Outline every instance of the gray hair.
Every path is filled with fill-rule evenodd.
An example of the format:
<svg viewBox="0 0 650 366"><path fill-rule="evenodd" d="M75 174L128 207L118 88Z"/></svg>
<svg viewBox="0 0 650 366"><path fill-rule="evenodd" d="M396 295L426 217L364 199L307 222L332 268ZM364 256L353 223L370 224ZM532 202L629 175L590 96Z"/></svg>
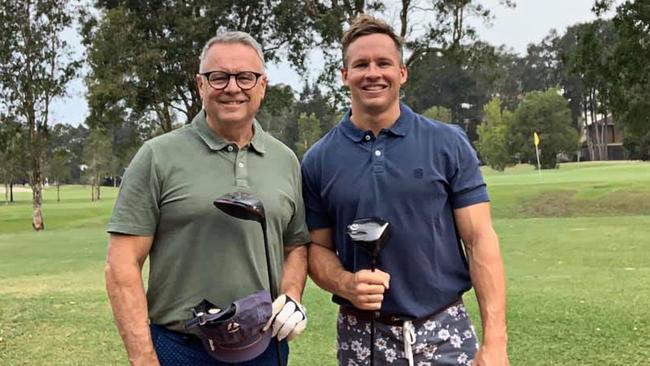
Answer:
<svg viewBox="0 0 650 366"><path fill-rule="evenodd" d="M259 58L262 62L263 67L265 68L265 61L262 49L259 43L248 33L240 31L229 31L216 35L207 41L202 50L200 57L200 63L199 68L201 69L209 49L215 44L226 44L239 43L250 47L254 49Z"/></svg>

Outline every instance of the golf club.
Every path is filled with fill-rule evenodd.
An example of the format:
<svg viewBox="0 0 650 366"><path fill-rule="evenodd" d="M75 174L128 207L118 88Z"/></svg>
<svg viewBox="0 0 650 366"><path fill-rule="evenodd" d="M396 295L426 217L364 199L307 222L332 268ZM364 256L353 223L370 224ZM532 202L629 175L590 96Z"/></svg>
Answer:
<svg viewBox="0 0 650 366"><path fill-rule="evenodd" d="M384 244L388 239L390 231L390 225L388 221L375 217L363 218L354 220L351 224L347 226L346 232L354 244L359 246L369 252L371 259L370 263L371 269L374 272L379 254ZM372 312L370 328L370 365L374 366L374 357L375 317L378 312Z"/></svg>
<svg viewBox="0 0 650 366"><path fill-rule="evenodd" d="M214 205L219 209L230 216L240 219L254 221L260 223L262 229L267 271L270 292L273 300L277 299L277 291L273 285L270 258L270 253L267 235L267 228L265 211L262 202L254 196L245 192L232 192L224 195L218 198L214 201ZM278 365L283 366L280 350L279 341L275 337L275 343Z"/></svg>

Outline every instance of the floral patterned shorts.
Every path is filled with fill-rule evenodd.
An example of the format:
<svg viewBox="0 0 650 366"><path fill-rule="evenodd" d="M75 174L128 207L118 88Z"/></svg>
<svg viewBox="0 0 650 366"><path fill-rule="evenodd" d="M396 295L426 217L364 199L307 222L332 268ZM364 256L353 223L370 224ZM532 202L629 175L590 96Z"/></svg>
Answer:
<svg viewBox="0 0 650 366"><path fill-rule="evenodd" d="M477 336L462 302L446 309L428 318L405 323L404 326L392 326L375 321L374 365L403 365L426 366L470 365L478 348ZM337 358L340 366L355 366L370 365L370 321L362 320L353 315L346 315L339 313L337 321ZM412 355L410 363L408 355Z"/></svg>

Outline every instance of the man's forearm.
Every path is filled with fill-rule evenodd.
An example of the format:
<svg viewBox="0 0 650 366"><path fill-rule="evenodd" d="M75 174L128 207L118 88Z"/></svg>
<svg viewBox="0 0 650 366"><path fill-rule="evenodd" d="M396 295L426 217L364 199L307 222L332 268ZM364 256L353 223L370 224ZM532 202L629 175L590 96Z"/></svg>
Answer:
<svg viewBox="0 0 650 366"><path fill-rule="evenodd" d="M310 276L319 287L331 293L347 298L349 296L343 293L344 289L343 283L346 276L352 276L352 273L345 271L338 257L334 251L316 243L311 244L309 250L309 272Z"/></svg>
<svg viewBox="0 0 650 366"><path fill-rule="evenodd" d="M288 295L295 300L302 303L301 299L306 280L308 267L308 262L307 258L308 254L308 245L300 245L285 249L285 258L283 266L283 273L281 285L281 292Z"/></svg>
<svg viewBox="0 0 650 366"><path fill-rule="evenodd" d="M108 263L105 272L106 286L116 324L128 354L129 360L133 365L158 365L158 360L152 342L148 321L147 305L139 266L137 264L131 265L121 265L117 268Z"/></svg>
<svg viewBox="0 0 650 366"><path fill-rule="evenodd" d="M469 260L470 274L477 298L479 306L483 332L483 343L496 343L505 345L507 341L506 320L506 289L504 269L497 236L492 229L473 238L473 243L466 244Z"/></svg>

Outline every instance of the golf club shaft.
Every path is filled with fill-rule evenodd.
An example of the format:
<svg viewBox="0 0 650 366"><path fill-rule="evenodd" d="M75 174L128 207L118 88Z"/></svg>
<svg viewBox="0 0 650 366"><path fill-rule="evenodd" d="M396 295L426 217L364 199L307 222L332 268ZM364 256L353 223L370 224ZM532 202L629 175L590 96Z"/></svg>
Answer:
<svg viewBox="0 0 650 366"><path fill-rule="evenodd" d="M371 314L372 315L371 319L370 330L370 366L374 366L374 355L375 327L375 318L376 312L373 311ZM376 258L373 257L371 260L371 271L374 272L375 270L376 262Z"/></svg>
<svg viewBox="0 0 650 366"><path fill-rule="evenodd" d="M262 228L264 245L266 261L269 290L271 295L274 302L277 297L277 292L272 279L272 273L270 255L270 250L268 241L266 225L265 222L261 222ZM283 366L280 344L279 340L275 336L274 340L277 357L278 366Z"/></svg>

